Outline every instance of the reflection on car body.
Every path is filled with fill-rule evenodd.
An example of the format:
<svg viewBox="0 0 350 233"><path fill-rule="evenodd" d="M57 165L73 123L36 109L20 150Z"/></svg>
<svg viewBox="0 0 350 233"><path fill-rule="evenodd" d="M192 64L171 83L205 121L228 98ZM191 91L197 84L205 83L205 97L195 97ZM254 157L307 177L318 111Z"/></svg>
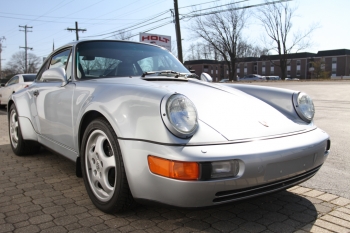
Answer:
<svg viewBox="0 0 350 233"><path fill-rule="evenodd" d="M108 213L129 209L137 202L154 202L181 207L195 207L212 206L281 190L300 183L312 177L320 168L329 154L330 144L329 136L313 124L314 106L310 97L302 92L253 85L217 83L206 82L191 74L169 51L158 46L134 42L93 40L72 42L56 50L47 58L39 71L35 82L27 88L13 94L8 102L9 132L12 150L18 155L34 154L43 145L76 162L77 175L82 176L88 194L95 206Z"/></svg>

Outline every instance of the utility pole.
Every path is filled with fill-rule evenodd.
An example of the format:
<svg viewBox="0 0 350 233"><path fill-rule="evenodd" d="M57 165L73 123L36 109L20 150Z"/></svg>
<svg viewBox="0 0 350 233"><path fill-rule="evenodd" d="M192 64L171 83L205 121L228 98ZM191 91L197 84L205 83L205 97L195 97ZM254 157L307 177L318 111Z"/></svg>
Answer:
<svg viewBox="0 0 350 233"><path fill-rule="evenodd" d="M1 58L2 48L4 48L2 45L2 41L6 40L7 39L3 36L4 37L0 37L0 79L2 79L2 73L1 64L2 60L5 60Z"/></svg>
<svg viewBox="0 0 350 233"><path fill-rule="evenodd" d="M177 0L174 0L175 19L175 23L176 35L177 42L178 58L181 63L183 63L182 50L182 43L180 27L179 17L178 4Z"/></svg>
<svg viewBox="0 0 350 233"><path fill-rule="evenodd" d="M24 28L24 30L20 30L20 31L24 31L25 33L25 47L21 47L19 48L24 48L25 50L25 73L29 72L28 71L27 66L27 51L28 49L32 50L34 48L28 47L27 46L27 32L33 32L31 31L26 30L29 28L33 28L34 27L29 27L26 25L24 26L18 26Z"/></svg>
<svg viewBox="0 0 350 233"><path fill-rule="evenodd" d="M87 30L85 29L79 29L78 26L78 22L75 22L75 28L68 28L65 30L71 31L75 31L76 33L76 41L80 40L79 39L79 35L78 32L81 31L83 32Z"/></svg>

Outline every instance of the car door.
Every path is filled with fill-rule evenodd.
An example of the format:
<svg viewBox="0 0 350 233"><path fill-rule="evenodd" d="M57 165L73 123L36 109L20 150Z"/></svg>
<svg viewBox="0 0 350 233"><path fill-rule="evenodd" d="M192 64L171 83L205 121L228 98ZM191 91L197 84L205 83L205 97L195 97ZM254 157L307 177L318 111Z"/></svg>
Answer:
<svg viewBox="0 0 350 233"><path fill-rule="evenodd" d="M65 68L68 79L72 72L72 60L71 49L67 48L52 55L48 62L47 66L40 70L36 82L31 87L31 92L33 95L34 103L36 111L36 122L40 137L41 143L49 146L58 152L71 158L76 151L74 149L75 147L73 137L72 108L72 100L75 88L75 84L71 82L63 86L61 82L55 82L57 81L47 82L42 80L42 73L47 69L59 67Z"/></svg>

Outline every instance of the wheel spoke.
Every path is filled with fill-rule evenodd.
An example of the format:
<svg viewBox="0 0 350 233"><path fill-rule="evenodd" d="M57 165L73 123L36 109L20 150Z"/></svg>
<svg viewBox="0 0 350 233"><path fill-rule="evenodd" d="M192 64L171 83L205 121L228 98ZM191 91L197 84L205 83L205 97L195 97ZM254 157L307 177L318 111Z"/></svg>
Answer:
<svg viewBox="0 0 350 233"><path fill-rule="evenodd" d="M109 169L117 167L116 166L115 157L113 156L109 157L105 157L102 159L103 163L103 170L106 170L108 172Z"/></svg>
<svg viewBox="0 0 350 233"><path fill-rule="evenodd" d="M106 137L102 135L99 135L97 138L95 146L95 151L97 155L97 158L101 159L99 158L103 157L102 158L106 157L106 155L103 148L103 144L106 139Z"/></svg>
<svg viewBox="0 0 350 233"><path fill-rule="evenodd" d="M108 172L107 174L102 172L101 173L101 179L100 177L99 181L103 189L108 195L112 195L114 190L114 187L111 186L108 181Z"/></svg>

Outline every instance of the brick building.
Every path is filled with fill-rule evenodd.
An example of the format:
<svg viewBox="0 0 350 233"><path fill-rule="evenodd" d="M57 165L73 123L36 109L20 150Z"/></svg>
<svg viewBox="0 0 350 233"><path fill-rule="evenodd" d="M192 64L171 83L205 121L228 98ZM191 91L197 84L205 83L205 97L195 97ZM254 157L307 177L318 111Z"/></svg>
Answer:
<svg viewBox="0 0 350 233"><path fill-rule="evenodd" d="M306 79L314 78L313 77L314 68L312 63L318 61L322 61L322 70L329 72L330 76L350 76L350 50L346 49L340 49L338 50L332 50L320 51L317 53L308 53L308 52L288 54L287 57L288 61L287 72L287 77L293 78ZM269 56L253 57L241 58L238 63L236 63L237 74L240 78L248 74L259 74L265 76L281 76L280 69L278 65L279 63L278 55L267 55ZM213 78L213 81L218 81L228 78L228 69L226 63L222 61L202 59L200 60L192 60L183 62L188 69L196 70L195 71L198 76L203 72L210 74Z"/></svg>

